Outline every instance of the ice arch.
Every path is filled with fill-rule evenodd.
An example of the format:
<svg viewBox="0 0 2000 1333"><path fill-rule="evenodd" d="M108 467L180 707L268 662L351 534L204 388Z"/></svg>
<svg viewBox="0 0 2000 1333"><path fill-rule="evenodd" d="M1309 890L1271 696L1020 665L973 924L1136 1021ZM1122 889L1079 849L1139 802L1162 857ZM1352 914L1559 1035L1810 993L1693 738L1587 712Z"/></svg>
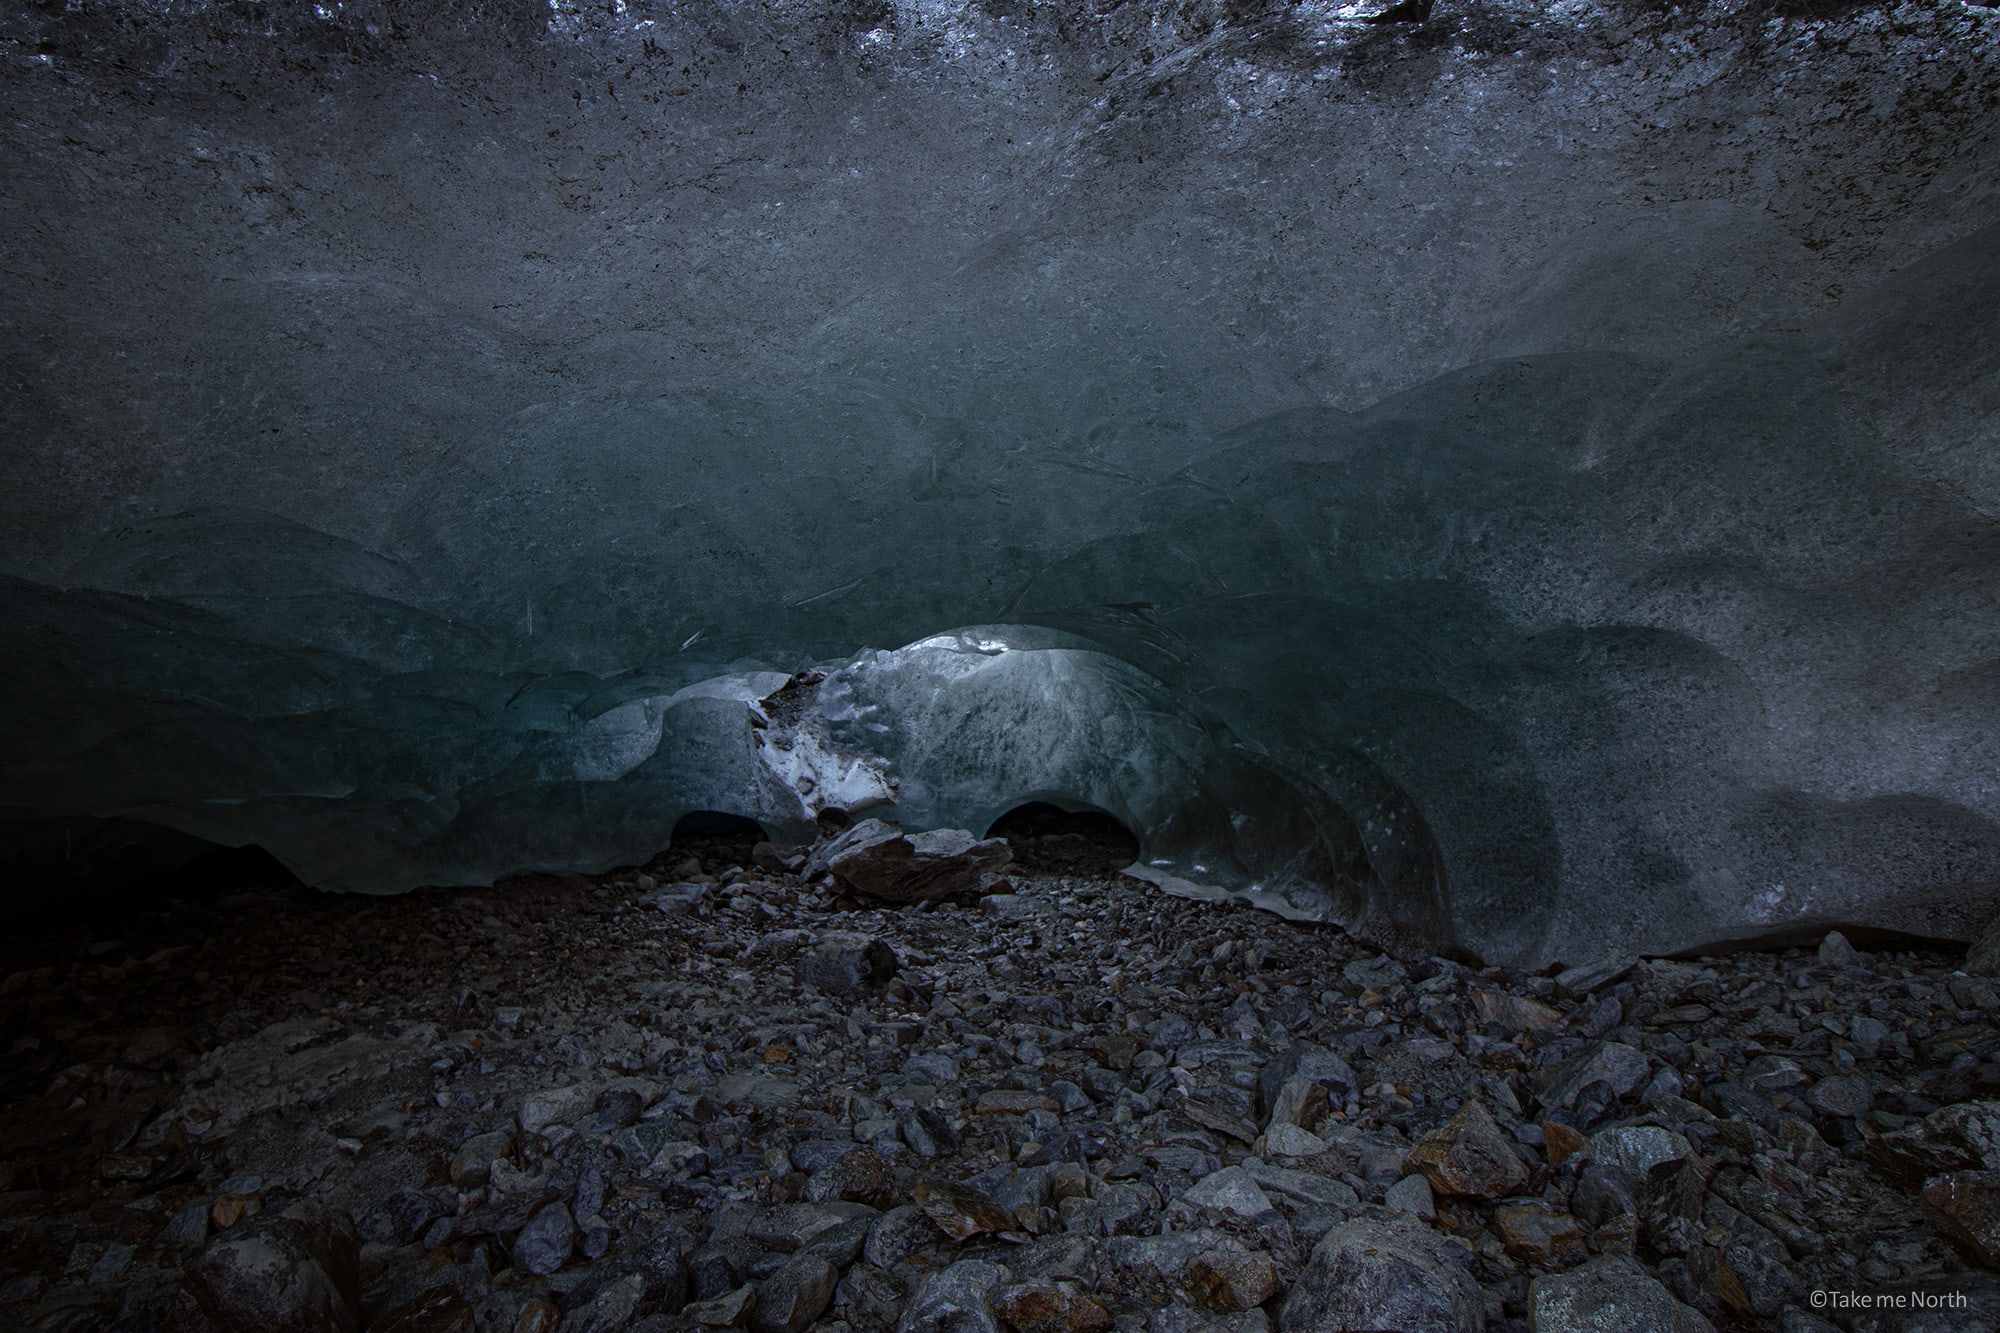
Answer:
<svg viewBox="0 0 2000 1333"><path fill-rule="evenodd" d="M792 838L828 803L980 828L1032 792L1063 793L1128 822L1159 869L1344 919L1394 942L1526 961L1852 922L1963 936L1992 912L2000 872L2000 463L2000 20L1966 0L1824 6L1437 5L1423 24L1369 23L1381 4L880 4L74 5L0 0L0 227L9 298L0 308L0 812L20 849L87 818L269 848L312 883L375 890L648 855L688 810L737 810Z"/></svg>

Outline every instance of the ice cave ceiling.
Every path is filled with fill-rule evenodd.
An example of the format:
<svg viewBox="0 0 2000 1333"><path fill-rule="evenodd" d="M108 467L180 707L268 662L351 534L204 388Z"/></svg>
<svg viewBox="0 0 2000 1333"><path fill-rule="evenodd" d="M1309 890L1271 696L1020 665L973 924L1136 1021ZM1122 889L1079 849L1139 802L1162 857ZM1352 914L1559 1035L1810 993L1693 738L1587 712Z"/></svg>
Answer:
<svg viewBox="0 0 2000 1333"><path fill-rule="evenodd" d="M729 810L796 837L827 804L974 831L1031 798L1106 811L1132 827L1157 870L1353 923L1384 939L1532 962L1849 923L1963 938L2000 903L2000 11L1970 2L1438 0L1420 23L1371 0L443 3L0 0L0 808L15 903L46 899L149 826L270 850L314 884L375 891L643 859L689 809Z"/></svg>

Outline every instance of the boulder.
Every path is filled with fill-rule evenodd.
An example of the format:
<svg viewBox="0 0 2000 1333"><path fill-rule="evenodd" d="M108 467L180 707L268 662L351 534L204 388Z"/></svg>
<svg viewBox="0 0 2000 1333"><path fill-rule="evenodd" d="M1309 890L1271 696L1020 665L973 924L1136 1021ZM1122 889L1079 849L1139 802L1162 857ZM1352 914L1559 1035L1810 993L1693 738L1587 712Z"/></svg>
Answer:
<svg viewBox="0 0 2000 1333"><path fill-rule="evenodd" d="M1420 1225L1360 1220L1334 1227L1321 1239L1279 1311L1279 1333L1341 1333L1361 1329L1394 1329L1406 1333L1481 1333L1485 1326L1484 1305L1472 1276L1439 1236Z"/></svg>
<svg viewBox="0 0 2000 1333"><path fill-rule="evenodd" d="M803 872L810 878L818 871L829 873L859 895L896 903L945 900L977 894L991 876L1012 859L1005 839L976 839L966 830L941 829L910 835L894 824L871 817L815 849Z"/></svg>
<svg viewBox="0 0 2000 1333"><path fill-rule="evenodd" d="M1646 1273L1635 1261L1623 1256L1603 1256L1562 1274L1537 1276L1529 1285L1530 1326L1535 1333L1703 1333L1714 1333L1713 1325L1703 1315L1678 1301L1661 1283Z"/></svg>
<svg viewBox="0 0 2000 1333"><path fill-rule="evenodd" d="M277 1328L293 1333L356 1333L360 1325L359 1239L350 1215L308 1201L276 1214L248 1218L213 1241L188 1268L184 1287L219 1333L264 1333Z"/></svg>

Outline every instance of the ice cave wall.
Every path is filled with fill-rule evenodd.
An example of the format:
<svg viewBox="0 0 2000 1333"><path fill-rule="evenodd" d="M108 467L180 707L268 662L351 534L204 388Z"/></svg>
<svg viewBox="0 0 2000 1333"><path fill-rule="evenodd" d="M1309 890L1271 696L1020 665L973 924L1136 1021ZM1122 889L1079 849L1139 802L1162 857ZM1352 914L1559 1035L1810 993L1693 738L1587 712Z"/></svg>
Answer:
<svg viewBox="0 0 2000 1333"><path fill-rule="evenodd" d="M1384 22L1379 3L238 4L2 2L0 31L0 724L14 901L57 892L113 818L271 849L313 883L370 891L644 857L689 808L730 809L802 833L823 780L860 782L909 823L973 825L1038 796L1102 808L1131 824L1159 869L1357 924L1387 940L1531 962L1853 922L1962 937L2000 906L2000 337L2000 13L1976 3L1436 4L1422 23ZM830 675L760 708L806 665Z"/></svg>

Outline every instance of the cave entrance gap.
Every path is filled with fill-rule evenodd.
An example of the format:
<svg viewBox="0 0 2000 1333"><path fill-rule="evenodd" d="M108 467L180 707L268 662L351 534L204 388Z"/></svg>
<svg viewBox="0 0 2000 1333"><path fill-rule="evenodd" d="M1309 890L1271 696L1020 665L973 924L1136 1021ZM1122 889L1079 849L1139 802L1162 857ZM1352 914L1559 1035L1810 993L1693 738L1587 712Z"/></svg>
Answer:
<svg viewBox="0 0 2000 1333"><path fill-rule="evenodd" d="M1140 841L1127 826L1104 812L1088 809L1069 811L1044 801L1030 801L1005 812L986 831L986 837L1005 837L1017 863L1027 870L1069 874L1110 874L1130 866L1140 857Z"/></svg>

